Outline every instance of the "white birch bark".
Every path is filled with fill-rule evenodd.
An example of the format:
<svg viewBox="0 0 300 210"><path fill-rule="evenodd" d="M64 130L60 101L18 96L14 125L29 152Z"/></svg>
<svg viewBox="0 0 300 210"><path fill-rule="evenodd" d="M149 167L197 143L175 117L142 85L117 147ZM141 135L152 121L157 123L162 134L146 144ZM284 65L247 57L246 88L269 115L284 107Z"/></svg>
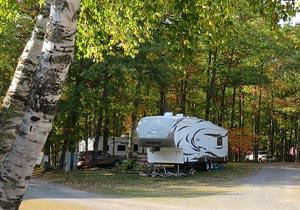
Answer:
<svg viewBox="0 0 300 210"><path fill-rule="evenodd" d="M41 52L43 44L46 28L46 24L49 19L50 7L50 0L45 0L44 4L42 5L40 9L35 27L32 33L31 39L28 41L22 54L20 57L13 79L8 90L5 98L3 104L0 114L0 169L6 154L10 149L13 142L14 142L24 114L25 104L29 94L31 87L32 77L36 69Z"/></svg>
<svg viewBox="0 0 300 210"><path fill-rule="evenodd" d="M80 0L51 0L50 20L47 26L44 44L42 51L41 58L33 82L32 91L30 95L30 101L26 109L19 132L11 150L5 158L3 167L1 171L0 182L0 209L5 210L12 210L18 209L21 202L34 168L36 159L38 155L41 151L49 133L52 127L52 123L56 112L56 107L62 93L63 86L65 82L68 70L73 58L75 35L80 9Z"/></svg>

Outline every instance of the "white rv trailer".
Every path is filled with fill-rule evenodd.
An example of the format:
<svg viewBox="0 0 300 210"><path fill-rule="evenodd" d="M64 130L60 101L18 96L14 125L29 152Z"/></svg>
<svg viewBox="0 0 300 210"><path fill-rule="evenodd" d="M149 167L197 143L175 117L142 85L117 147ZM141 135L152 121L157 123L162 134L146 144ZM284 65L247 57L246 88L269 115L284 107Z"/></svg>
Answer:
<svg viewBox="0 0 300 210"><path fill-rule="evenodd" d="M129 137L127 136L123 136L125 137L109 137L108 139L107 152L115 156L126 156L128 152L128 147ZM144 148L138 147L136 140L134 140L133 145L133 155L137 157L137 153L142 153L143 150L142 149ZM86 149L86 142L85 140L81 140L80 142L79 140L79 152L87 150ZM94 137L88 139L88 151L93 151L93 146L95 139ZM98 146L98 150L102 150L103 146L103 137L100 137L99 143Z"/></svg>
<svg viewBox="0 0 300 210"><path fill-rule="evenodd" d="M165 116L151 116L140 119L137 129L138 146L148 147L147 152L148 162L153 163L167 163L193 165L204 165L207 170L212 169L213 167L213 163L220 162L226 162L228 151L228 130L225 129L207 121L193 117L184 117L181 113L173 117L173 113L165 113Z"/></svg>

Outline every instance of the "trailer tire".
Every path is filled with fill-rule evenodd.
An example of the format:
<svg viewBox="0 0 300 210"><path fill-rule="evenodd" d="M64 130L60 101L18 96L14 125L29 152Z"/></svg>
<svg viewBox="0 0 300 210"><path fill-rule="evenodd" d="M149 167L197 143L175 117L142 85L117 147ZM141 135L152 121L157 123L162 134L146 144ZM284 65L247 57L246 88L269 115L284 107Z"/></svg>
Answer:
<svg viewBox="0 0 300 210"><path fill-rule="evenodd" d="M156 171L152 171L151 173L151 177L154 178L158 176L158 173Z"/></svg>
<svg viewBox="0 0 300 210"><path fill-rule="evenodd" d="M204 165L206 171L209 171L210 169L210 162L205 162Z"/></svg>
<svg viewBox="0 0 300 210"><path fill-rule="evenodd" d="M211 161L209 162L210 166L210 170L213 170L214 169L214 165L213 161Z"/></svg>
<svg viewBox="0 0 300 210"><path fill-rule="evenodd" d="M193 174L191 175L195 174L195 171L192 167L189 171L189 174Z"/></svg>

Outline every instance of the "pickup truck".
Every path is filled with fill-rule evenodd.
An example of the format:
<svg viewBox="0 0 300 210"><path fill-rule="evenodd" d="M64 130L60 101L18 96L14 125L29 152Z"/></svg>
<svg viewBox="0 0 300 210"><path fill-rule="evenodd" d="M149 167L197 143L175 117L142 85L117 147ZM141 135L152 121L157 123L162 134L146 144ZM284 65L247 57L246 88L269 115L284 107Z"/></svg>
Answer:
<svg viewBox="0 0 300 210"><path fill-rule="evenodd" d="M258 153L258 162L263 163L261 162L266 162L267 160L267 151L259 150ZM247 155L245 155L245 161L253 161L255 160L255 156L253 151L251 154Z"/></svg>

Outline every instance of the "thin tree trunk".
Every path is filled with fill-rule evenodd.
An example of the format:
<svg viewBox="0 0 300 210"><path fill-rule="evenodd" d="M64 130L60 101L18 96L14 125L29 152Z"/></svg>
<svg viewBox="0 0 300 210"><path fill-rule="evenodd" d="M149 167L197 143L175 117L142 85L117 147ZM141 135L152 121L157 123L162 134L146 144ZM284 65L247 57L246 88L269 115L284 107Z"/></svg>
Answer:
<svg viewBox="0 0 300 210"><path fill-rule="evenodd" d="M285 157L286 143L286 130L284 129L282 129L281 134L282 132L281 136L282 134L281 139L281 146L282 144L281 153L281 159L282 157L281 161L284 162L285 162Z"/></svg>
<svg viewBox="0 0 300 210"><path fill-rule="evenodd" d="M136 129L137 121L137 117L138 109L140 104L140 100L142 81L142 73L139 69L138 71L138 75L136 88L135 92L134 109L131 115L131 128L129 140L128 145L128 159L132 159L133 151L133 142L135 135L134 136Z"/></svg>
<svg viewBox="0 0 300 210"><path fill-rule="evenodd" d="M102 108L101 111L99 112L101 112L98 116L97 122L96 126L95 139L93 146L93 149L95 156L98 150L98 147L101 135L101 131L103 118Z"/></svg>
<svg viewBox="0 0 300 210"><path fill-rule="evenodd" d="M89 128L88 122L89 118L86 114L85 117L85 122L84 133L85 147L85 151L88 151L88 145L89 141L88 143L89 136L88 132Z"/></svg>
<svg viewBox="0 0 300 210"><path fill-rule="evenodd" d="M103 140L102 149L103 151L107 151L108 136L108 132L107 135L107 137L105 137L106 133L106 126L107 120L106 115L108 111L108 101L107 103L108 97L108 82L111 77L108 76L107 72L105 72L104 79L103 89L103 93L101 99L104 104L104 107L101 107L100 110L100 115L99 113L96 129L96 135L94 143L94 150L93 161L96 161L97 154L99 142L101 134L102 124L103 118L106 118L104 119L103 136Z"/></svg>
<svg viewBox="0 0 300 210"><path fill-rule="evenodd" d="M163 115L165 113L166 109L166 93L165 89L166 91L165 87L162 87L161 85L160 90L160 96L159 107L160 113L158 114Z"/></svg>
<svg viewBox="0 0 300 210"><path fill-rule="evenodd" d="M239 88L239 94L240 92L239 97L239 128L244 128L244 99L242 91L242 88Z"/></svg>
<svg viewBox="0 0 300 210"><path fill-rule="evenodd" d="M181 86L181 108L180 112L185 115L186 111L187 92L188 80L188 76L184 76L184 78L181 83L182 83ZM186 74L188 74L187 72Z"/></svg>
<svg viewBox="0 0 300 210"><path fill-rule="evenodd" d="M26 102L29 94L32 81L32 77L36 69L38 62L42 49L46 27L46 24L49 19L50 7L50 0L45 0L44 4L41 6L36 24L32 34L31 38L28 42L20 58L12 81L3 102L3 105L0 114L0 168L4 160L5 155L10 149L12 145L16 138L16 136L21 124Z"/></svg>
<svg viewBox="0 0 300 210"><path fill-rule="evenodd" d="M206 98L205 115L205 120L208 120L209 118L210 113L211 99L210 87L209 85L211 80L210 79L211 75L210 77L210 73L212 64L212 50L210 49L209 53L208 62L207 77L206 94Z"/></svg>
<svg viewBox="0 0 300 210"><path fill-rule="evenodd" d="M262 64L261 67L261 69L259 81L259 92L258 107L257 114L255 122L255 126L256 132L255 132L257 136L257 144L256 151L257 151L255 156L255 160L258 161L258 150L260 145L260 141L261 137L260 136L261 124L261 120L262 98L262 69L264 64Z"/></svg>
<svg viewBox="0 0 300 210"><path fill-rule="evenodd" d="M67 141L64 141L63 144L61 151L61 153L59 163L59 169L63 169L65 164L65 160L66 160L65 158L67 146Z"/></svg>
<svg viewBox="0 0 300 210"><path fill-rule="evenodd" d="M131 116L131 129L128 145L128 159L132 159L133 153L133 147L134 135L136 128L137 120L137 116L136 111L134 111Z"/></svg>
<svg viewBox="0 0 300 210"><path fill-rule="evenodd" d="M40 62L33 81L32 90L29 103L25 110L21 126L12 148L6 156L0 172L0 209L7 210L15 210L19 208L33 171L36 159L40 153L46 141L48 135L51 130L54 118L57 108L57 104L61 96L69 67L73 59L76 29L80 10L80 0L66 0L58 1L54 0L51 2L50 21L46 32L45 39Z"/></svg>
<svg viewBox="0 0 300 210"><path fill-rule="evenodd" d="M269 146L271 154L274 155L274 134L275 134L273 114L274 105L274 101L273 90L271 92L271 100L269 116Z"/></svg>
<svg viewBox="0 0 300 210"><path fill-rule="evenodd" d="M223 124L225 113L225 103L226 89L227 85L225 84L224 83L222 90L222 97L220 107L220 111L218 123L219 126L222 126Z"/></svg>
<svg viewBox="0 0 300 210"><path fill-rule="evenodd" d="M51 153L51 143L52 137L50 137L45 144L44 149L44 157L48 157L47 158L46 160L48 161L42 160L43 161L42 165L43 163L43 172L45 172L49 171L49 170L51 167L50 155Z"/></svg>
<svg viewBox="0 0 300 210"><path fill-rule="evenodd" d="M105 116L106 114L104 122L103 138L103 151L107 151L108 149L108 145L109 131L109 127L108 129L109 123L109 117L106 115L108 115L106 112Z"/></svg>
<svg viewBox="0 0 300 210"><path fill-rule="evenodd" d="M103 151L107 151L108 147L109 130L108 126L110 122L109 119L109 107L108 96L109 92L108 87L108 83L110 79L113 76L111 76L107 74L109 73L105 72L104 80L103 93L103 97L102 97L104 105L104 118L103 135Z"/></svg>
<svg viewBox="0 0 300 210"><path fill-rule="evenodd" d="M115 154L115 137L117 136L117 132L118 118L118 113L116 112L116 108L114 108L113 111L113 138L112 153L113 157Z"/></svg>
<svg viewBox="0 0 300 210"><path fill-rule="evenodd" d="M209 120L210 116L210 112L212 101L213 96L215 89L216 71L217 52L217 48L216 48L214 53L213 56L211 51L210 50L209 57L209 66L207 74L208 74L208 81L206 95L206 101L205 116L205 120Z"/></svg>
<svg viewBox="0 0 300 210"><path fill-rule="evenodd" d="M294 146L295 149L294 154L295 162L299 161L298 160L298 137L299 139L298 133L299 135L298 130L298 128L297 117L296 117L294 125L294 131L295 135Z"/></svg>
<svg viewBox="0 0 300 210"><path fill-rule="evenodd" d="M234 84L233 87L232 103L231 110L231 119L230 128L233 129L234 127L235 112L235 108L236 94L236 84Z"/></svg>

